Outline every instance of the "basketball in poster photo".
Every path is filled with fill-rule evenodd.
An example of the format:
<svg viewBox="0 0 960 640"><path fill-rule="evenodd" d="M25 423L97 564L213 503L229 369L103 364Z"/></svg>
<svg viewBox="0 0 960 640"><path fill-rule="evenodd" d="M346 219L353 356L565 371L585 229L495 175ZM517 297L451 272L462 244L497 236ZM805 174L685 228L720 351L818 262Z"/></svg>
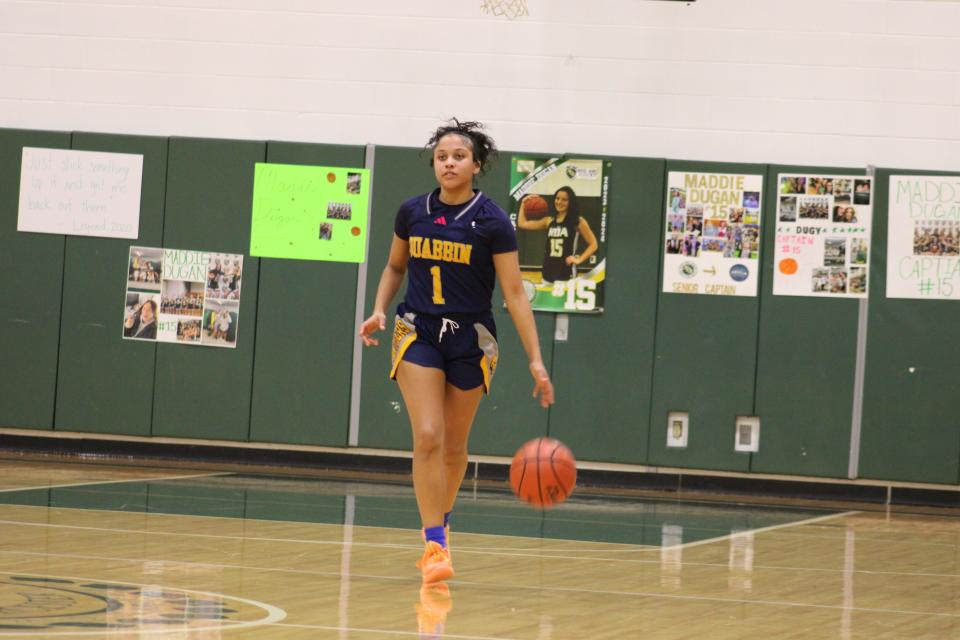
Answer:
<svg viewBox="0 0 960 640"><path fill-rule="evenodd" d="M157 248L131 247L129 256L127 286L130 289L159 292L162 274L163 249Z"/></svg>
<svg viewBox="0 0 960 640"><path fill-rule="evenodd" d="M208 300L204 310L201 341L202 345L219 346L235 346L236 340L239 315L239 303L235 301L218 301Z"/></svg>

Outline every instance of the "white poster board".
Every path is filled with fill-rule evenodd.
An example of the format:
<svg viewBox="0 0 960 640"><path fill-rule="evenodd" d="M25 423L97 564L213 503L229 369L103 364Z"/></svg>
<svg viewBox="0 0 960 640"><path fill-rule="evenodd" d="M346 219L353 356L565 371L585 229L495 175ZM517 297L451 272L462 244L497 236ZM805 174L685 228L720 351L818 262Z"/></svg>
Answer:
<svg viewBox="0 0 960 640"><path fill-rule="evenodd" d="M28 232L135 239L138 235L143 159L141 155L24 147L22 157L17 231Z"/></svg>
<svg viewBox="0 0 960 640"><path fill-rule="evenodd" d="M763 175L669 172L667 188L663 292L717 295L757 296Z"/></svg>
<svg viewBox="0 0 960 640"><path fill-rule="evenodd" d="M230 348L235 348L237 343L242 283L243 255L163 248L131 246L127 268L127 289L123 320L123 338L127 339Z"/></svg>
<svg viewBox="0 0 960 640"><path fill-rule="evenodd" d="M889 202L887 254L887 297L895 298L960 300L960 176L913 176L891 175L889 185Z"/></svg>
<svg viewBox="0 0 960 640"><path fill-rule="evenodd" d="M868 281L873 201L873 178L869 176L811 174L779 174L778 185L773 294L778 295L844 298L866 298L868 294Z"/></svg>

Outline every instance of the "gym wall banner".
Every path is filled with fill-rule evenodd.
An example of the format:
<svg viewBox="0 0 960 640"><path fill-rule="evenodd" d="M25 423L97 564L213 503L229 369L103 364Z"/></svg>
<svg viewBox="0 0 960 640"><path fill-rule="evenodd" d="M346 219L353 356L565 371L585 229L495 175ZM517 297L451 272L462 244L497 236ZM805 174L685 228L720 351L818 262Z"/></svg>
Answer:
<svg viewBox="0 0 960 640"><path fill-rule="evenodd" d="M194 345L235 348L238 333L240 298L242 286L243 255L172 249L130 246L127 270L127 285L123 324L123 338Z"/></svg>
<svg viewBox="0 0 960 640"><path fill-rule="evenodd" d="M762 175L683 172L669 172L666 199L664 252L663 293L750 296L757 296L761 224Z"/></svg>
<svg viewBox="0 0 960 640"><path fill-rule="evenodd" d="M778 187L773 294L779 295L851 298L866 298L868 294L868 280L873 200L873 177L860 175L779 174L777 183Z"/></svg>
<svg viewBox="0 0 960 640"><path fill-rule="evenodd" d="M606 247L609 225L610 174L612 163L601 159L535 156L512 156L511 163L509 214L516 228L523 285L534 310L564 313L601 313L604 308L604 285L606 274Z"/></svg>

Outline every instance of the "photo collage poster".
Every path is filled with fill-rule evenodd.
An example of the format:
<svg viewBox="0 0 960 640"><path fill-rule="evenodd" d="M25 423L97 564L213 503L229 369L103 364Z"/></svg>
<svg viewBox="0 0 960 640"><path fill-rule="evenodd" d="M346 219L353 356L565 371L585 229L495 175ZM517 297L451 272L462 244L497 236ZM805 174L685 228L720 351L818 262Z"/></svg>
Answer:
<svg viewBox="0 0 960 640"><path fill-rule="evenodd" d="M604 308L604 287L606 275L606 247L609 223L610 174L612 163L601 159L579 159L563 157L515 156L511 158L509 214L516 228L523 285L533 310L566 313L601 313Z"/></svg>
<svg viewBox="0 0 960 640"><path fill-rule="evenodd" d="M960 300L960 176L914 176L894 175L890 177L887 255L887 297L894 298Z"/></svg>
<svg viewBox="0 0 960 640"><path fill-rule="evenodd" d="M123 338L130 339L231 348L236 348L238 330L243 263L243 254L233 254L132 246L129 251L126 296L123 323Z"/></svg>
<svg viewBox="0 0 960 640"><path fill-rule="evenodd" d="M671 293L746 296L757 296L761 229L762 175L683 172L669 172L667 186L663 291Z"/></svg>
<svg viewBox="0 0 960 640"><path fill-rule="evenodd" d="M780 295L855 298L867 298L873 199L873 178L869 176L806 174L778 174L777 220L775 244L773 294Z"/></svg>

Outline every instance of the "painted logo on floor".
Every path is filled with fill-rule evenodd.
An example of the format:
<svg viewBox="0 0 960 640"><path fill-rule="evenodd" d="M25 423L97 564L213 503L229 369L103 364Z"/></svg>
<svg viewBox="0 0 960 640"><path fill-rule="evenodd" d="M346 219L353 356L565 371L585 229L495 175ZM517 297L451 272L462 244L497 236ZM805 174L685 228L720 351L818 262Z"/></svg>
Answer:
<svg viewBox="0 0 960 640"><path fill-rule="evenodd" d="M140 634L224 630L275 623L285 618L286 614L282 609L251 600L192 590L112 581L104 582L84 579L0 573L0 637L87 635L98 630L103 632L133 630Z"/></svg>

